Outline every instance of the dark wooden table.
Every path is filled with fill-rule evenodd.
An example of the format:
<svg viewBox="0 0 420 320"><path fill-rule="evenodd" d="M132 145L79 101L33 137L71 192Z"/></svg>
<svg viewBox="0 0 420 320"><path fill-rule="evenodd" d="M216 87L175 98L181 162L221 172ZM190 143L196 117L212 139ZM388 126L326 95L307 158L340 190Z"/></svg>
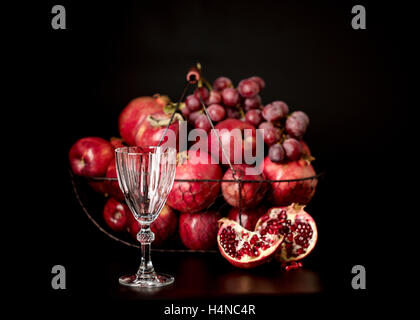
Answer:
<svg viewBox="0 0 420 320"><path fill-rule="evenodd" d="M270 263L251 270L243 270L232 266L217 253L157 252L151 253L156 271L172 274L175 278L175 283L168 287L153 289L139 289L120 286L117 278L122 275L135 272L139 264L139 252L135 249L123 249L118 253L109 254L105 260L94 258L90 262L88 257L85 265L92 273L87 273L82 265L77 266L75 284L76 294L89 294L89 290L94 294L105 295L112 298L131 299L172 299L178 300L187 299L203 299L229 297L240 297L264 295L274 296L318 294L324 292L324 286L319 273L308 268L286 272L281 270L280 265L276 263ZM90 277L93 273L97 273L94 277ZM69 279L69 283L73 283L73 279ZM90 284L87 288L86 283Z"/></svg>

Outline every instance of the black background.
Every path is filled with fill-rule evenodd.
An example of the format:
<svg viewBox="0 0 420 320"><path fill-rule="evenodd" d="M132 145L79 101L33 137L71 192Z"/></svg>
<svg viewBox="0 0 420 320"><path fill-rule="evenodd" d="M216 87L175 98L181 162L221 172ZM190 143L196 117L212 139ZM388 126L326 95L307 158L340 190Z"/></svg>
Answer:
<svg viewBox="0 0 420 320"><path fill-rule="evenodd" d="M263 101L285 100L293 110L302 109L310 116L311 124L306 138L316 159L315 167L326 172L313 202L313 214L319 226L319 243L308 264L323 275L327 292L321 298L364 298L380 291L384 273L384 258L388 249L381 244L382 222L392 216L396 191L389 189L390 179L398 175L389 166L389 159L398 156L398 148L392 147L401 134L402 122L396 115L407 102L406 46L412 36L407 15L410 10L404 5L394 6L369 2L335 1L310 2L274 1L214 1L89 2L61 2L67 10L67 30L53 30L50 25L53 2L37 5L38 21L25 45L31 63L30 87L37 101L25 100L25 115L33 124L32 134L27 135L39 171L35 180L31 216L36 222L29 227L36 237L36 250L29 250L36 263L37 277L41 282L40 292L55 301L69 301L81 299L108 298L100 289L94 291L85 282L111 255L132 253L101 234L84 216L73 195L68 174L67 151L76 140L84 136L100 136L107 138L118 134L117 117L122 108L134 97L157 93L168 94L174 101L180 95L188 67L200 61L207 79L212 80L221 75L228 76L236 83L243 78L254 75L263 76L267 85L262 94ZM68 290L60 292L50 289L51 266L62 263L71 272ZM351 290L351 266L363 264L367 271L367 291ZM367 13L367 30L353 30L351 26L351 7L357 4L365 5Z"/></svg>

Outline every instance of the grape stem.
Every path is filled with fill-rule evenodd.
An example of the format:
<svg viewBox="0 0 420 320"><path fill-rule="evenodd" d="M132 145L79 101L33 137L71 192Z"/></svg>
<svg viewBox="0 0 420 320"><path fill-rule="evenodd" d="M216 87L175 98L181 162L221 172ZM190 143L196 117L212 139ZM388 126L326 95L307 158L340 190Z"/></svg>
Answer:
<svg viewBox="0 0 420 320"><path fill-rule="evenodd" d="M245 113L243 109L239 104L237 107L237 108L239 111L241 115L241 118L244 118L245 117Z"/></svg>
<svg viewBox="0 0 420 320"><path fill-rule="evenodd" d="M209 91L213 90L212 89L212 87L210 83L204 78L203 79L204 85L206 86Z"/></svg>

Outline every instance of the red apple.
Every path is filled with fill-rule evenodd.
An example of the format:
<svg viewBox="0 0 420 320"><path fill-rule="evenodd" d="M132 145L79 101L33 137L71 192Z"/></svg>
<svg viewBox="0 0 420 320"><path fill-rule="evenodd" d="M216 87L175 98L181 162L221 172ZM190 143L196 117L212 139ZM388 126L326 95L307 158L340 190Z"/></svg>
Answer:
<svg viewBox="0 0 420 320"><path fill-rule="evenodd" d="M87 137L79 140L72 146L69 152L69 159L71 167L74 173L81 176L94 177L104 176L110 163L114 157L114 149L110 142L98 137Z"/></svg>
<svg viewBox="0 0 420 320"><path fill-rule="evenodd" d="M96 181L92 180L87 182L95 192L105 194L109 194L115 198L120 201L124 201L124 197L123 197L121 192L120 192L115 188L115 184L107 181ZM115 162L113 159L107 169L106 177L116 178ZM111 137L110 142L114 149L116 149L124 146L122 139L117 137ZM113 166L115 173L108 176L108 172L111 166ZM118 188L118 181L116 185ZM115 189L117 192L113 192Z"/></svg>
<svg viewBox="0 0 420 320"><path fill-rule="evenodd" d="M120 202L112 198L109 198L104 207L103 214L106 223L112 230L117 231L121 231L125 229L127 224L128 218L131 214L131 213L127 205Z"/></svg>
<svg viewBox="0 0 420 320"><path fill-rule="evenodd" d="M125 198L120 188L118 181L107 181L106 191L110 194L109 195L115 198L120 201L125 201ZM115 161L111 161L109 165L106 173L106 177L109 178L117 178L116 165Z"/></svg>
<svg viewBox="0 0 420 320"><path fill-rule="evenodd" d="M159 246L166 241L172 237L176 231L177 227L177 217L174 211L169 207L165 205L161 212L157 218L150 226L151 230L155 235L155 239L152 243L152 246ZM137 240L137 235L141 228L140 223L136 220L132 214L130 214L129 221L127 225L127 231L131 234L133 238Z"/></svg>
<svg viewBox="0 0 420 320"><path fill-rule="evenodd" d="M163 104L160 99L155 98L145 96L147 97L140 97L132 100L123 110L120 114L118 124L119 122L119 131L122 138L128 145L135 145L135 139L140 123L149 115L163 110Z"/></svg>
<svg viewBox="0 0 420 320"><path fill-rule="evenodd" d="M133 214L130 214L128 217L127 226L127 230L133 238L137 241L137 235L141 228L141 226L139 222L134 218Z"/></svg>

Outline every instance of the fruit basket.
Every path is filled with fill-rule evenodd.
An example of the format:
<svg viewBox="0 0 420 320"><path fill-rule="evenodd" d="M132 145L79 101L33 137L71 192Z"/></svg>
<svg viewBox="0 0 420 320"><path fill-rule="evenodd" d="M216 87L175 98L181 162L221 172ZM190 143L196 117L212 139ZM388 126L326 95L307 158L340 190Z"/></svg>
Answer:
<svg viewBox="0 0 420 320"><path fill-rule="evenodd" d="M151 249L158 251L218 252L217 248L226 257L227 251L221 248L221 242L225 243L230 236L225 234L233 228L242 234L261 232L268 235L280 221L282 227L275 230L279 239L287 241L282 246L283 256L293 253L297 261L313 250L317 237L315 222L303 209L310 201L314 195L318 181L323 174L316 173L311 163L313 159L308 145L301 139L309 123L309 117L301 110L289 114L289 107L283 101L275 101L263 107L258 93L265 87L265 83L260 77L252 77L241 81L236 90L227 77L219 77L213 84L213 89L201 75L201 68L199 64L188 72L185 86L178 102L173 104L167 96L142 97L132 100L120 114L119 125L121 137L108 141L95 137L82 138L74 144L69 154L71 167L69 171L75 195L85 214L100 231L121 244L140 248L135 239L140 225L131 215L119 188L113 155L114 149L126 145L160 145L169 141L171 132L175 134L178 152L175 182L167 200L167 204L151 227L156 236ZM206 133L206 151L193 152L193 146L188 145L181 148L180 120L185 120L191 126ZM262 161L254 163L254 174L248 171L249 165L236 161L236 152L230 143L235 129L239 129L239 152L246 162L246 152L257 153L258 145L268 146L268 151L264 150ZM258 233L261 247L268 246L264 239L269 238ZM203 156L207 159L204 163L192 160ZM188 89L195 86L194 93L186 97ZM290 246L301 241L291 252ZM234 266L237 260L227 258ZM90 167L85 163L91 160ZM93 159L86 159L89 154Z"/></svg>
<svg viewBox="0 0 420 320"><path fill-rule="evenodd" d="M103 215L103 208L109 196L96 191L92 187L91 183L118 183L117 178L108 178L104 177L92 178L87 178L76 176L70 169L69 171L73 190L76 198L84 213L93 224L103 233L112 239L124 245L139 248L140 246L133 236L127 233L113 231L105 222ZM270 180L266 179L258 181L254 180L240 179L236 180L232 179L227 180L221 179L210 180L194 179L176 179L175 182L182 183L188 183L192 182L197 183L215 182L220 183L235 183L239 189L242 183L265 183L269 184L273 183L290 185L295 184L294 188L299 188L299 184L305 183L316 184L319 179L323 176L322 172L312 176L297 179L275 180ZM249 216L243 213L241 206L233 207L228 204L221 193L219 193L214 203L199 213L218 212L221 217L230 217L239 222L239 224L247 228L252 227L257 221L250 221ZM186 252L219 252L216 248L212 249L198 250L186 249L180 240L178 234L175 234L169 239L173 241L166 241L164 245L157 248L153 246L152 251L171 252L169 251ZM268 206L264 205L256 209L252 208L261 212L261 215L267 211ZM181 213L176 212L177 216ZM238 192L239 196L242 193Z"/></svg>

